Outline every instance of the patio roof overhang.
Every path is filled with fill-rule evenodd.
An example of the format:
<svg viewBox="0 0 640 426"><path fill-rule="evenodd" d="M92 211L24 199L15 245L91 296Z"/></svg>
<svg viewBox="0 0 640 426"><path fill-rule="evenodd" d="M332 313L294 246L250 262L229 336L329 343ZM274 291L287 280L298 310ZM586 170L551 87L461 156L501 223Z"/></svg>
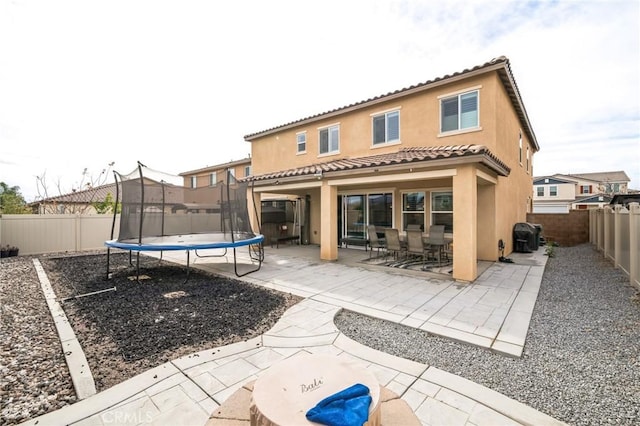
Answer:
<svg viewBox="0 0 640 426"><path fill-rule="evenodd" d="M317 187L322 186L322 181L328 179L330 185L345 185L368 184L382 182L405 181L450 177L455 175L457 166L465 164L477 164L481 166L478 175L483 180L495 183L497 176L509 176L510 169L483 145L465 145L463 146L451 146L404 148L396 152L372 156L343 159L249 177L245 179L253 182L255 189L261 192L281 189L285 186L290 189Z"/></svg>

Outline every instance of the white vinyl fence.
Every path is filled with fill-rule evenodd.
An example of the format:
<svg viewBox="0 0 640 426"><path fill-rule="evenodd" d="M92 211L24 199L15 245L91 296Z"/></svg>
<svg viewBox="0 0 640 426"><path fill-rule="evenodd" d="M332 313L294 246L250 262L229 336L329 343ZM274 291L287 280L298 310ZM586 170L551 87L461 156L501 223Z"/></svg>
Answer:
<svg viewBox="0 0 640 426"><path fill-rule="evenodd" d="M596 246L598 250L603 252L603 256L628 275L632 284L640 289L640 203L630 203L628 210L621 205L590 210L589 225L590 242Z"/></svg>
<svg viewBox="0 0 640 426"><path fill-rule="evenodd" d="M56 252L78 252L105 248L104 242L110 239L113 218L113 214L58 214L36 215L5 215L0 215L0 246L14 246L19 248L19 255L26 255ZM119 216L117 216L114 234L116 239L119 231Z"/></svg>

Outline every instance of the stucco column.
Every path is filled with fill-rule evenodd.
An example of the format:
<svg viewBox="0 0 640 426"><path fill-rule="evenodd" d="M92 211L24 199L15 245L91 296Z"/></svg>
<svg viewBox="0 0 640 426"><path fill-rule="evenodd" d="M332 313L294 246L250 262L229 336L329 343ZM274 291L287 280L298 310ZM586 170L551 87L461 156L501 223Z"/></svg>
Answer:
<svg viewBox="0 0 640 426"><path fill-rule="evenodd" d="M453 275L454 279L467 282L471 282L477 278L477 230L478 226L477 217L477 179L475 165L464 165L457 168L457 172L453 179Z"/></svg>
<svg viewBox="0 0 640 426"><path fill-rule="evenodd" d="M321 204L320 208L321 212L320 229L321 236L320 241L320 258L323 260L338 260L338 239L337 235L338 231L337 210L337 187L329 185L327 181L323 181L321 189Z"/></svg>
<svg viewBox="0 0 640 426"><path fill-rule="evenodd" d="M496 232L497 224L496 191L496 185L492 184L478 185L477 221L478 225L477 242L478 243L477 254L478 259L488 261L497 261L499 256L498 251L498 240Z"/></svg>
<svg viewBox="0 0 640 426"><path fill-rule="evenodd" d="M247 188L247 206L249 219L252 230L257 233L259 231L258 227L259 219L261 216L261 194L253 192L251 188Z"/></svg>

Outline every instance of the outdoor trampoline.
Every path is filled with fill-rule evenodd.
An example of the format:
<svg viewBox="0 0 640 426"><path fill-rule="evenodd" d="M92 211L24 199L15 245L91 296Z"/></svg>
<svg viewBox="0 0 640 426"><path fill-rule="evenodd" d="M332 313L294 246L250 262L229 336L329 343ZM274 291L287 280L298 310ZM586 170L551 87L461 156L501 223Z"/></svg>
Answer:
<svg viewBox="0 0 640 426"><path fill-rule="evenodd" d="M228 170L226 174L226 180L207 187L191 188L178 184L183 178L154 171L139 163L137 169L126 175L114 172L116 180L116 197L121 211L115 208L110 240L104 242L107 247L107 278L110 277L110 248L136 252L136 279L140 277L139 252L156 252L185 250L187 255L187 278L189 270L191 250L199 257L225 257L229 248L233 251L234 273L240 277L259 270L264 258L263 243L264 235L252 231L246 197L253 194L247 183L238 182ZM250 261L253 266L240 273L236 249L241 247L248 247ZM199 255L198 250L222 249L222 253ZM118 214L120 216L118 238L114 238Z"/></svg>

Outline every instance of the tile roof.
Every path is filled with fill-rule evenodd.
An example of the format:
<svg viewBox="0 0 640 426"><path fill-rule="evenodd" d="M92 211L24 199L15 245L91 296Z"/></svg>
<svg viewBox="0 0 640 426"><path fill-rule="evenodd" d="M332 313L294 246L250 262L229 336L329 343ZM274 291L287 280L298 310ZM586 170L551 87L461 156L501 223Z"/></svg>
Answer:
<svg viewBox="0 0 640 426"><path fill-rule="evenodd" d="M404 88L321 113L261 131L245 135L243 139L247 141L289 128L326 118L374 104L428 89L436 86L467 77L471 74L484 72L497 71L508 94L525 131L537 151L539 147L525 108L508 59L503 55L481 65L458 72Z"/></svg>
<svg viewBox="0 0 640 426"><path fill-rule="evenodd" d="M510 168L500 160L483 145L460 145L454 146L420 147L403 148L396 152L355 158L346 158L270 173L248 177L242 180L259 181L284 178L311 176L321 173L339 172L344 171L422 162L437 160L459 159L477 156L479 161L483 161L491 168L499 174L505 176L510 173Z"/></svg>
<svg viewBox="0 0 640 426"><path fill-rule="evenodd" d="M88 204L88 203L104 201L109 192L115 200L116 192L116 184L112 183L69 193L51 197L29 203L31 205L58 203Z"/></svg>
<svg viewBox="0 0 640 426"><path fill-rule="evenodd" d="M239 160L233 160L229 162L225 163L218 164L197 169L183 172L179 173L179 176L186 176L205 172L209 172L221 170L229 168L234 166L241 165L247 165L245 164L251 165L252 160L250 156Z"/></svg>
<svg viewBox="0 0 640 426"><path fill-rule="evenodd" d="M612 171L608 172L577 173L565 175L570 177L591 180L599 182L629 182L630 180L626 173L623 171Z"/></svg>

